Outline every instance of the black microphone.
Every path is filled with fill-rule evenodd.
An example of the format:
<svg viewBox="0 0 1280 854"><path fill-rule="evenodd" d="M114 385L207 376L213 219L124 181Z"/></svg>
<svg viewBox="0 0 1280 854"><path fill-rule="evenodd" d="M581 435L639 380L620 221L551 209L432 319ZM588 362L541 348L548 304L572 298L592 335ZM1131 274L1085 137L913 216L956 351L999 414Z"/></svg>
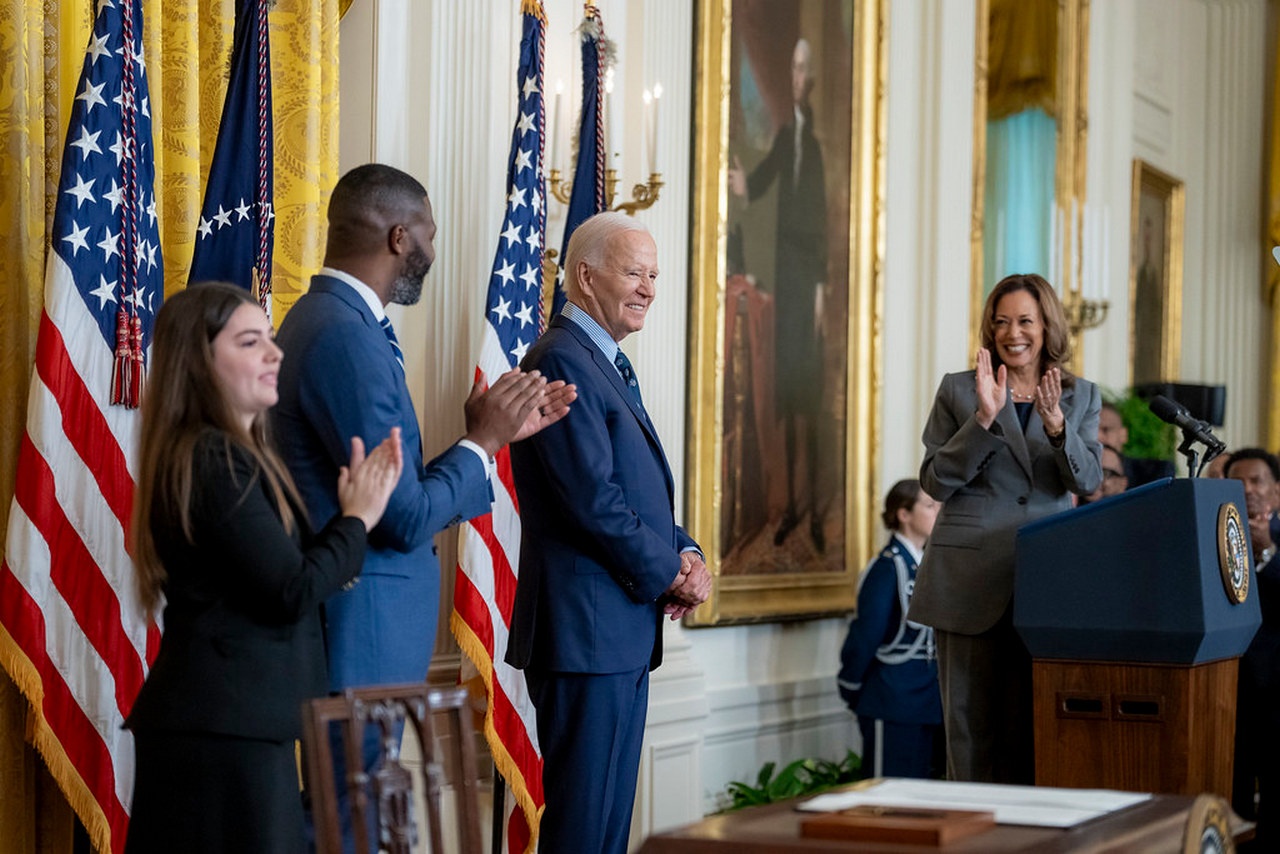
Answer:
<svg viewBox="0 0 1280 854"><path fill-rule="evenodd" d="M1213 434L1209 424L1193 418L1186 409L1162 395L1157 395L1149 401L1149 409L1163 421L1174 425L1181 429L1187 438L1202 443L1212 452L1209 456L1215 456L1225 451L1225 444Z"/></svg>

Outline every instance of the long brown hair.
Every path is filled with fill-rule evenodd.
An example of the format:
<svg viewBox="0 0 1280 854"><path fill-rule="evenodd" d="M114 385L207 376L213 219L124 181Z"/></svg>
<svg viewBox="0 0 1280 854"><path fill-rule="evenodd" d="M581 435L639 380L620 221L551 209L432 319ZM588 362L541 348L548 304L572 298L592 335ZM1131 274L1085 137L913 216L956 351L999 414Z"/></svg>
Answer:
<svg viewBox="0 0 1280 854"><path fill-rule="evenodd" d="M215 376L212 343L241 304L258 305L248 291L228 283L199 283L166 299L156 318L149 377L142 402L139 465L130 532L141 602L148 614L157 607L167 574L157 551L152 527L180 527L188 542L194 542L191 520L194 458L198 436L210 427L220 432L227 440L227 466L232 468L231 443L240 446L253 457L272 494L286 530L292 530L295 520L289 499L303 507L287 470L268 442L266 419L260 413L247 431L234 414ZM254 483L244 484L246 495Z"/></svg>
<svg viewBox="0 0 1280 854"><path fill-rule="evenodd" d="M1044 329L1039 371L1041 377L1052 367L1058 367L1062 374L1062 386L1071 386L1075 379L1064 367L1071 357L1071 346L1065 311L1052 285L1039 274L1013 274L1002 279L993 289L984 305L980 330L982 346L990 352L994 371L1002 364L994 341L995 317L998 304L1002 298L1012 292L1025 291L1032 295L1039 307Z"/></svg>

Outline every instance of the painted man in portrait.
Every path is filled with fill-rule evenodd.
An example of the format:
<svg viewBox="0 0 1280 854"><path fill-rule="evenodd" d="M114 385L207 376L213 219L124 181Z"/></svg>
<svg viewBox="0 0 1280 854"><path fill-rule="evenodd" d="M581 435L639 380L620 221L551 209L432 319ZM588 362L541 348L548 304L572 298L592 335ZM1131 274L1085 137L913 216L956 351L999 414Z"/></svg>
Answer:
<svg viewBox="0 0 1280 854"><path fill-rule="evenodd" d="M1140 235L1142 251L1135 277L1133 344L1133 379L1135 383L1163 381L1168 378L1162 376L1163 315L1165 300L1163 273L1161 267L1163 246L1157 246L1158 236L1151 213L1143 210Z"/></svg>
<svg viewBox="0 0 1280 854"><path fill-rule="evenodd" d="M752 203L776 185L777 211L774 282L775 355L775 402L782 425L785 448L786 507L774 535L774 545L782 545L808 511L810 535L817 552L825 551L825 532L816 489L820 464L818 453L818 428L823 396L822 314L827 266L827 214L822 153L814 133L814 117L809 97L814 83L811 47L803 37L795 44L791 65L791 91L794 103L790 120L778 130L769 152L748 175L736 156L727 176L732 194Z"/></svg>

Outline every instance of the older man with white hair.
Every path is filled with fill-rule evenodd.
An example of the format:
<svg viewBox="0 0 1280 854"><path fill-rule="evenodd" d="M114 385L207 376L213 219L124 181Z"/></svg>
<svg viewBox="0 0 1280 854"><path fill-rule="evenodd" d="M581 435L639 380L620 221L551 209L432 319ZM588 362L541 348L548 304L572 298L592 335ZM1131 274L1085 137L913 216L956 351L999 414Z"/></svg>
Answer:
<svg viewBox="0 0 1280 854"><path fill-rule="evenodd" d="M567 305L528 353L521 367L576 385L578 397L568 416L526 441L512 444L512 465L522 516L520 569L506 661L523 670L536 711L538 738L544 761L545 808L538 831L541 851L626 853L647 709L648 673L662 661L662 615L676 619L708 598L711 581L698 547L674 518L674 480L656 431L645 410L634 368L618 343L642 327L656 294L657 248L647 229L625 214L606 212L588 219L573 232L566 254Z"/></svg>

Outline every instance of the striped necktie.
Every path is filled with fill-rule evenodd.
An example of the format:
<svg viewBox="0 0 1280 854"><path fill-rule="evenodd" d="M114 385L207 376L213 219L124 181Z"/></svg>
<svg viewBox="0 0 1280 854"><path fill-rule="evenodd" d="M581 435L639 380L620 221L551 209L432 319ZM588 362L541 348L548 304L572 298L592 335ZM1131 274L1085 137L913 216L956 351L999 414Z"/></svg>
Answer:
<svg viewBox="0 0 1280 854"><path fill-rule="evenodd" d="M381 327L394 353L396 359L403 372L405 367L403 352L388 316L384 315L380 321Z"/></svg>
<svg viewBox="0 0 1280 854"><path fill-rule="evenodd" d="M643 404L638 382L633 368L627 356L622 350L618 349L614 361L616 367L636 402L643 408Z"/></svg>

